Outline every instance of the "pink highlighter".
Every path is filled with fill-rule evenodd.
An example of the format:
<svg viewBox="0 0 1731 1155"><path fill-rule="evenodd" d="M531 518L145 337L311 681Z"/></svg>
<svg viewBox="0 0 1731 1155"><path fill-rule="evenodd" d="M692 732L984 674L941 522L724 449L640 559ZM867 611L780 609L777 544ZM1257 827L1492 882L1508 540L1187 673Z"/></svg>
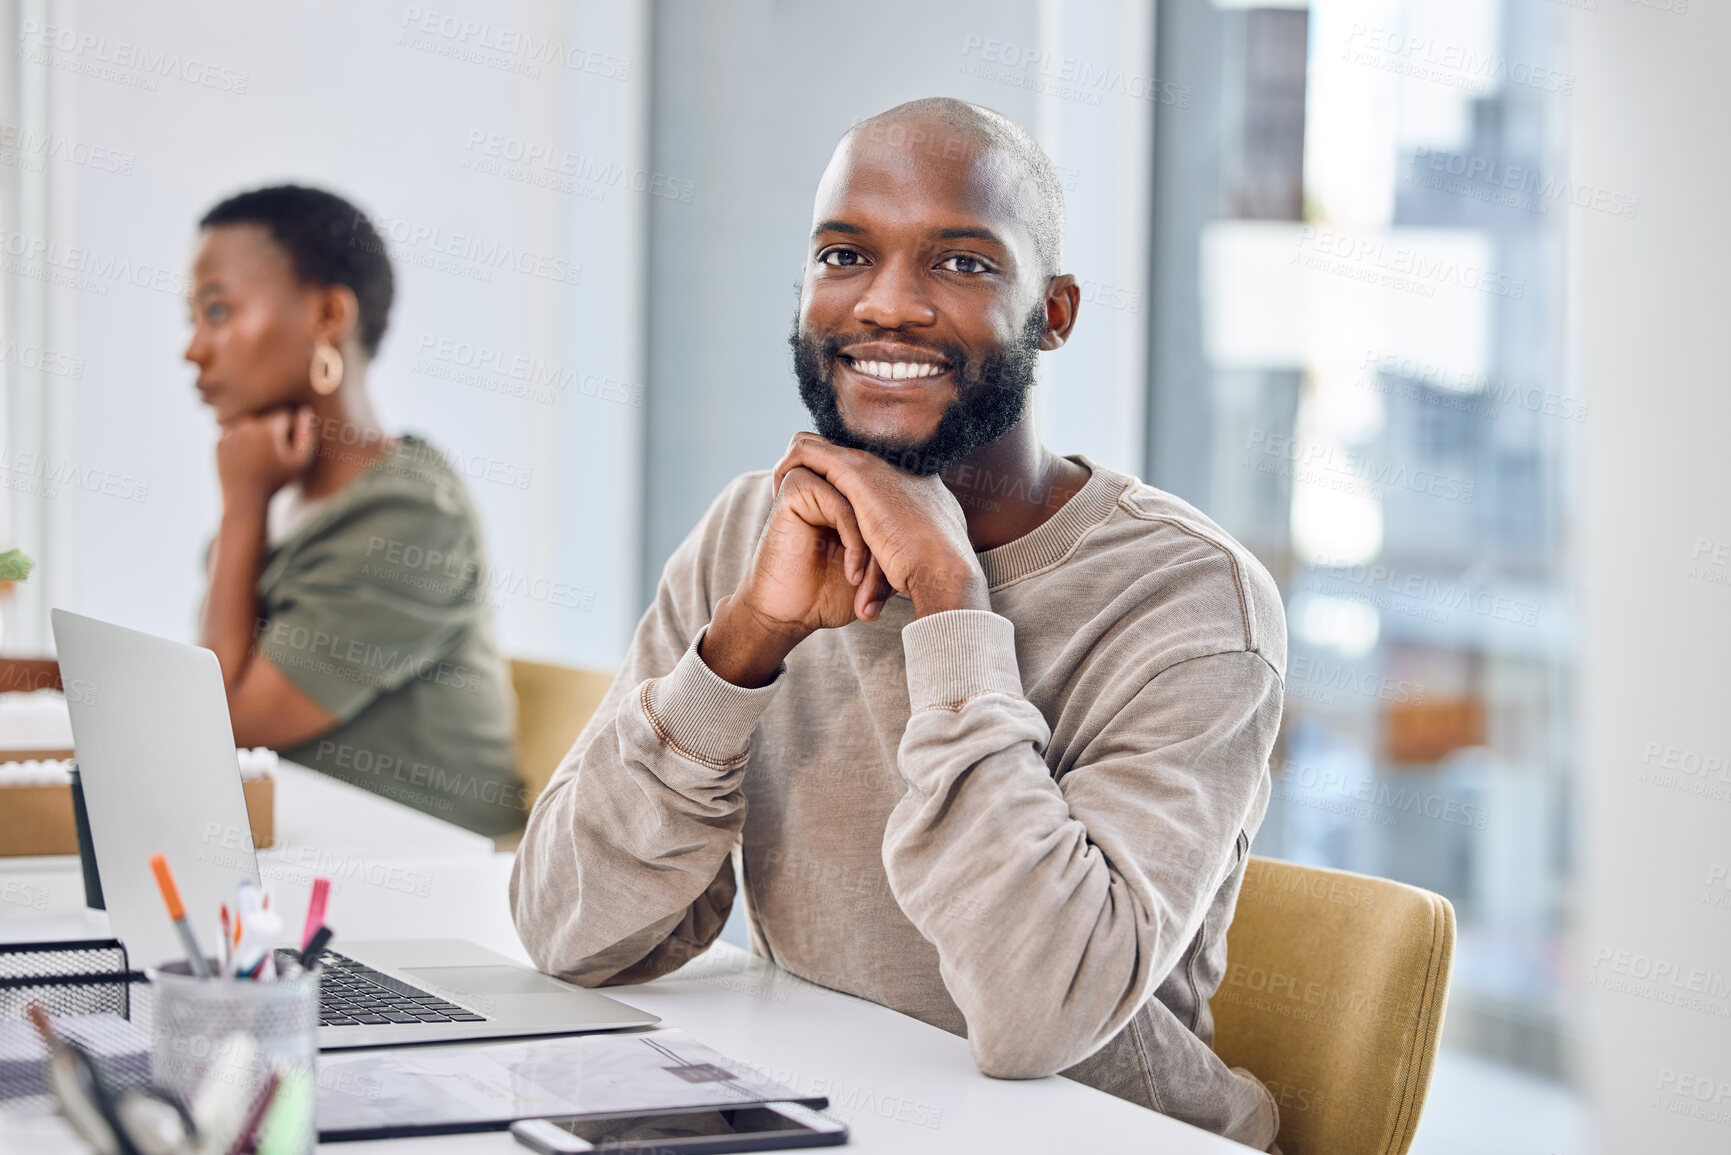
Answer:
<svg viewBox="0 0 1731 1155"><path fill-rule="evenodd" d="M324 923L330 887L330 879L323 877L319 877L314 880L301 941L301 947L304 951L317 931Z"/></svg>

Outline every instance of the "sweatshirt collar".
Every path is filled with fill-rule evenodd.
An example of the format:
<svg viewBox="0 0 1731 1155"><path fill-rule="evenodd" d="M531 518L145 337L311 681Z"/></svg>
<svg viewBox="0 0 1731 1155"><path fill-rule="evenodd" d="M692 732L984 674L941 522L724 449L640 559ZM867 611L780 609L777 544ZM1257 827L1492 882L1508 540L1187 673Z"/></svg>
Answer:
<svg viewBox="0 0 1731 1155"><path fill-rule="evenodd" d="M1109 517L1132 480L1128 476L1103 467L1080 455L1067 457L1091 471L1088 480L1055 514L1029 533L1011 542L977 554L990 588L995 589L1056 566L1068 557L1089 531Z"/></svg>

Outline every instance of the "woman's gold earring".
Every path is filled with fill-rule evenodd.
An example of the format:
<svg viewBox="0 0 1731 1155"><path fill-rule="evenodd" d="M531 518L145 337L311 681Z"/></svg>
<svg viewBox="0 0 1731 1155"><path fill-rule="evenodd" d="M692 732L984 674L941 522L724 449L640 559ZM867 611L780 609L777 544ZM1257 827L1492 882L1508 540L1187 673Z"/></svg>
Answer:
<svg viewBox="0 0 1731 1155"><path fill-rule="evenodd" d="M344 374L344 364L340 352L328 341L321 340L315 346L312 358L310 380L313 390L320 395L332 395L341 386Z"/></svg>

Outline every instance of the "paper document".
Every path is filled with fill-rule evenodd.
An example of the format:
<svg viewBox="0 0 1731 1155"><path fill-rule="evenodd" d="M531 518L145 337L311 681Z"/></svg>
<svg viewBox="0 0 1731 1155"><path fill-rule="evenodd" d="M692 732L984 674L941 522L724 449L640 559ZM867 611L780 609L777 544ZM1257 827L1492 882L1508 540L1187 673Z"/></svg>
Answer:
<svg viewBox="0 0 1731 1155"><path fill-rule="evenodd" d="M360 1138L369 1135L501 1128L516 1119L548 1116L645 1111L775 1101L796 1101L820 1108L827 1103L762 1077L674 1029L628 1034L592 1034L515 1043L420 1047L396 1050L320 1054L317 1123L322 1140Z"/></svg>

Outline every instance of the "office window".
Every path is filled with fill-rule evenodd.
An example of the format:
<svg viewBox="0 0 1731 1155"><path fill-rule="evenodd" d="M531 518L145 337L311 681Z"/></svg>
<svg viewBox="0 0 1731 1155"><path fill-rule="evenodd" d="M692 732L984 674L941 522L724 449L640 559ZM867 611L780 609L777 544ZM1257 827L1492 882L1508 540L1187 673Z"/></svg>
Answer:
<svg viewBox="0 0 1731 1155"><path fill-rule="evenodd" d="M1148 450L1151 480L1196 503L1254 550L1282 586L1290 627L1286 719L1276 756L1275 795L1254 850L1267 855L1387 876L1440 891L1456 904L1461 930L1446 1040L1551 1075L1563 1071L1557 972L1568 850L1571 614L1568 524L1570 451L1585 410L1570 396L1562 365L1561 235L1577 206L1560 158L1569 84L1553 5L1523 0L1324 0L1259 8L1225 0L1162 0L1158 29L1159 70L1195 91L1190 107L1156 109L1152 373Z"/></svg>

